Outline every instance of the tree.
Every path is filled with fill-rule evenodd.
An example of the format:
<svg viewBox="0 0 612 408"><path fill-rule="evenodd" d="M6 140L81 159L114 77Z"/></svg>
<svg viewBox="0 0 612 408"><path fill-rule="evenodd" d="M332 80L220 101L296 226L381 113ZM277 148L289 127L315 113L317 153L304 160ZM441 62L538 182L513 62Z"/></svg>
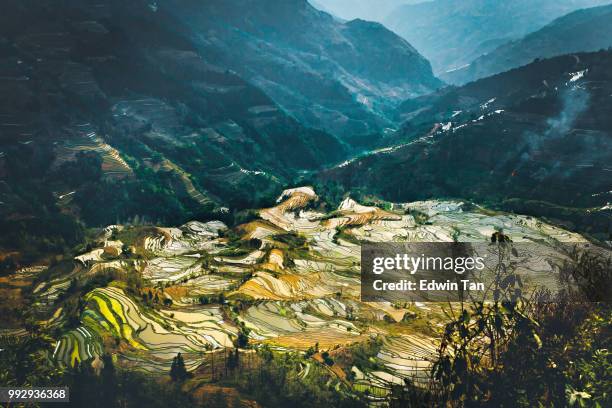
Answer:
<svg viewBox="0 0 612 408"><path fill-rule="evenodd" d="M610 260L585 253L568 257L574 261L562 266L567 271L560 273L560 284L576 288L562 291L555 295L541 289L527 297L523 292L522 283L511 264L505 267L494 288L498 294L493 302L473 301L469 307L462 307L458 315L451 310L451 320L446 326L439 352L439 360L433 365L432 376L439 392L435 397L439 406L506 406L510 400L512 406L521 407L542 406L588 406L597 407L610 406L612 399L608 391L610 387L610 359L607 351L612 345L609 334L609 327L612 322L612 313L609 302L591 302L602 294L601 288L607 288L612 272ZM513 249L507 240L499 247Z"/></svg>
<svg viewBox="0 0 612 408"><path fill-rule="evenodd" d="M234 352L233 353L230 349L228 357L226 360L226 368L233 370L238 367L239 367L239 349L236 348Z"/></svg>
<svg viewBox="0 0 612 408"><path fill-rule="evenodd" d="M99 385L101 388L101 406L110 407L114 405L118 387L115 369L111 355L107 354L104 354L101 359L103 364L100 374L100 381Z"/></svg>
<svg viewBox="0 0 612 408"><path fill-rule="evenodd" d="M246 348L248 345L249 339L247 334L242 330L238 333L238 335L235 342L236 347L241 348Z"/></svg>
<svg viewBox="0 0 612 408"><path fill-rule="evenodd" d="M222 408L227 407L227 403L226 398L222 391L218 390L216 390L211 394L209 398L208 405L212 408Z"/></svg>
<svg viewBox="0 0 612 408"><path fill-rule="evenodd" d="M334 365L334 362L327 351L324 351L321 355L326 365L330 366Z"/></svg>
<svg viewBox="0 0 612 408"><path fill-rule="evenodd" d="M181 382L188 378L188 372L187 372L183 358L180 352L174 358L171 367L170 371L170 375L173 381L177 382Z"/></svg>
<svg viewBox="0 0 612 408"><path fill-rule="evenodd" d="M316 352L315 348L312 346L310 347L309 347L305 353L305 358L307 358L307 359L313 356Z"/></svg>

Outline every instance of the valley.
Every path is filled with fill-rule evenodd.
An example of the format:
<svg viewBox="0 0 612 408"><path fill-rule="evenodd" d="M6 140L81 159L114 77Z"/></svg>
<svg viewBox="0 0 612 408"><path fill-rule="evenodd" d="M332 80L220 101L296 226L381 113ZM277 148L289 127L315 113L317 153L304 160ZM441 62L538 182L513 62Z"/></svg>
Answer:
<svg viewBox="0 0 612 408"><path fill-rule="evenodd" d="M322 180L338 184L347 191L374 194L389 200L420 200L432 197L462 197L503 210L545 217L560 225L606 240L609 232L610 216L607 205L611 156L609 111L611 82L608 68L612 54L609 50L563 56L540 61L459 87L449 87L437 93L405 102L398 111L405 120L403 128L395 134L390 147L379 149L322 172L320 176Z"/></svg>
<svg viewBox="0 0 612 408"><path fill-rule="evenodd" d="M206 0L4 0L0 22L0 387L68 387L71 407L105 408L176 407L234 408L579 406L597 408L612 405L610 373L612 190L612 52L608 35L611 6L607 0L514 1L472 0ZM373 271L378 282L371 286L368 256L379 250L380 260L395 260L413 244L418 259L443 259L428 252L447 244L453 257L486 259L480 275L445 267L439 280L424 266L409 289L399 267Z"/></svg>

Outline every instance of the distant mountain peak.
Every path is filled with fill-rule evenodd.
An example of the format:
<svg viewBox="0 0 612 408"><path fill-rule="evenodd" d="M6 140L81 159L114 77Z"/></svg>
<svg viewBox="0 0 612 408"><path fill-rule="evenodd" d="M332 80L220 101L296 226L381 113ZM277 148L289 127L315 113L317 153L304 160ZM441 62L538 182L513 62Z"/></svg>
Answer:
<svg viewBox="0 0 612 408"><path fill-rule="evenodd" d="M478 58L462 68L442 75L443 78L449 82L459 84L508 70L512 68L527 64L537 58L545 58L574 52L589 51L594 51L612 46L612 5L608 5L578 10L558 18L540 29L520 39L504 43L492 51Z"/></svg>
<svg viewBox="0 0 612 408"><path fill-rule="evenodd" d="M372 134L395 125L391 113L400 101L432 91L442 84L433 74L429 62L406 41L380 24L362 20L339 22L328 14L317 10L304 0L281 2L269 0L212 0L208 2L184 1L172 0L172 14L186 25L205 54L212 55L220 64L230 68L265 91L278 104L303 123L343 137ZM214 41L206 34L214 30Z"/></svg>
<svg viewBox="0 0 612 408"><path fill-rule="evenodd" d="M476 0L435 0L412 5L400 5L383 20L384 24L406 39L431 61L435 73L440 74L464 66L480 56L489 52L508 40L517 39L544 26L556 18L578 9L609 3L609 0L520 0L506 1Z"/></svg>

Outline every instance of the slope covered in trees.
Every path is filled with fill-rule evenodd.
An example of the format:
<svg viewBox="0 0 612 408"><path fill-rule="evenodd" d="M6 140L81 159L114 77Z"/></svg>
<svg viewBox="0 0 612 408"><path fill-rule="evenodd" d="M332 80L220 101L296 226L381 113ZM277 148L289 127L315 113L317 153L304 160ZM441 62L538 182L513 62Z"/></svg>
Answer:
<svg viewBox="0 0 612 408"><path fill-rule="evenodd" d="M583 53L544 60L457 88L452 87L419 99L407 101L401 108L400 114L406 120L403 131L393 147L374 152L323 173L322 178L337 181L348 190L374 194L393 200L410 200L434 197L464 197L503 208L555 220L568 226L592 233L602 239L607 239L610 229L610 211L607 204L610 200L609 164L612 160L611 139L610 103L612 53L607 51L592 53Z"/></svg>

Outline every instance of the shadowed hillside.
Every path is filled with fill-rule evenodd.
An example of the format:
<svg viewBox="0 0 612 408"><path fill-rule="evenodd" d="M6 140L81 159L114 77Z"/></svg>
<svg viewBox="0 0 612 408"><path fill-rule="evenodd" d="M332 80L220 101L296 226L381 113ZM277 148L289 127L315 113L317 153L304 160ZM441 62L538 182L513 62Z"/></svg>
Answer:
<svg viewBox="0 0 612 408"><path fill-rule="evenodd" d="M285 109L308 126L324 129L349 140L353 136L373 133L393 124L388 114L401 100L426 93L440 86L441 82L433 76L429 62L404 40L379 24L360 20L341 23L328 14L315 9L305 0L288 0L279 2L274 0L211 0L204 3L192 0L184 1L172 1L160 3L159 11L166 10L191 29L194 41L204 54L234 70L263 90Z"/></svg>
<svg viewBox="0 0 612 408"><path fill-rule="evenodd" d="M538 62L458 88L449 88L428 96L406 102L401 109L401 115L406 121L397 145L356 159L324 173L322 178L339 181L346 189L375 193L392 200L410 200L444 196L463 197L528 214L547 217L606 239L610 231L610 177L612 122L610 117L612 82L612 52L598 52L559 57Z"/></svg>
<svg viewBox="0 0 612 408"><path fill-rule="evenodd" d="M0 132L0 210L3 233L1 246L29 251L76 242L81 229L74 219L79 219L91 226L135 218L179 222L191 217L217 213L222 206L242 207L250 206L278 191L282 182L301 169L312 169L343 157L346 149L336 138L322 131L307 128L288 115L262 91L225 68L195 45L191 33L172 16L141 1L128 2L110 1L9 1L4 6L0 21L2 32L0 39Z"/></svg>

